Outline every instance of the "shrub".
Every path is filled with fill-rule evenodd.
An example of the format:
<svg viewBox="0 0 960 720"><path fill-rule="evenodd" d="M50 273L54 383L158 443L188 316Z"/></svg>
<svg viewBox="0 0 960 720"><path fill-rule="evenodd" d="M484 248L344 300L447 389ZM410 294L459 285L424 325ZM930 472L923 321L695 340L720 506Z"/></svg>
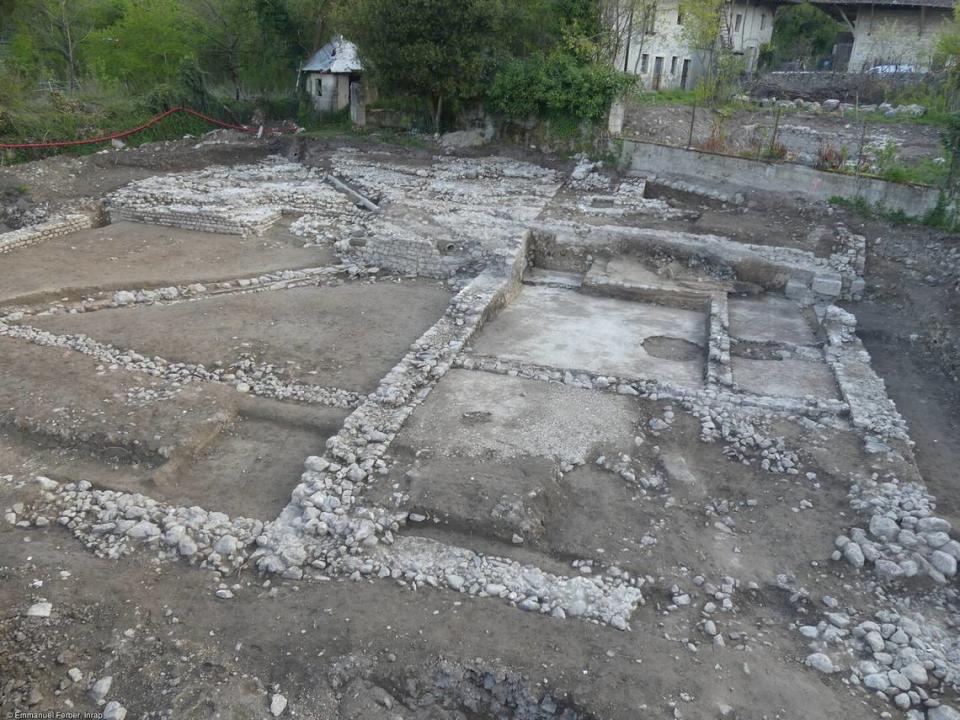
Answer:
<svg viewBox="0 0 960 720"><path fill-rule="evenodd" d="M534 115L590 121L601 120L614 100L633 84L634 78L599 63L582 61L564 50L556 50L548 55L538 54L526 59L512 59L496 74L487 95L487 103L490 109L513 119L524 119Z"/></svg>

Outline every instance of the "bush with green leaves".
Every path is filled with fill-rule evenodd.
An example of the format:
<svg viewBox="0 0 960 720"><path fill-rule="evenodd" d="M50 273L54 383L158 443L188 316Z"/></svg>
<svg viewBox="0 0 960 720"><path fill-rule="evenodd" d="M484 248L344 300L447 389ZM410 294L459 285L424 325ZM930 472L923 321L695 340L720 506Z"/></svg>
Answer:
<svg viewBox="0 0 960 720"><path fill-rule="evenodd" d="M585 62L568 52L558 49L548 55L538 53L526 59L512 59L495 76L486 96L488 108L513 119L525 119L532 116L597 121L602 119L613 101L635 82L634 78L598 62Z"/></svg>

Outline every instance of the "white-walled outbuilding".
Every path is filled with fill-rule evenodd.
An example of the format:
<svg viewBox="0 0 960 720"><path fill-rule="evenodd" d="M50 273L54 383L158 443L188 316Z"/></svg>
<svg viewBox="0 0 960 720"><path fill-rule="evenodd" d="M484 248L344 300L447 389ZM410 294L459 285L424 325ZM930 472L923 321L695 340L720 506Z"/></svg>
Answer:
<svg viewBox="0 0 960 720"><path fill-rule="evenodd" d="M319 50L301 67L300 76L315 108L321 112L336 112L351 105L351 82L360 82L362 68L357 49L354 44L339 36Z"/></svg>

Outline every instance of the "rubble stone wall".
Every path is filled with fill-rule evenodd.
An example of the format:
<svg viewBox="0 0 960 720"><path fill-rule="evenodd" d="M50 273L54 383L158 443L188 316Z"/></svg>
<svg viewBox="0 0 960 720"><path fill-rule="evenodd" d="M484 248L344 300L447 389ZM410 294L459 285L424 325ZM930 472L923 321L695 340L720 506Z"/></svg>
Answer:
<svg viewBox="0 0 960 720"><path fill-rule="evenodd" d="M93 227L93 218L88 215L78 213L56 217L39 224L0 234L0 254L49 239L60 237L75 232Z"/></svg>

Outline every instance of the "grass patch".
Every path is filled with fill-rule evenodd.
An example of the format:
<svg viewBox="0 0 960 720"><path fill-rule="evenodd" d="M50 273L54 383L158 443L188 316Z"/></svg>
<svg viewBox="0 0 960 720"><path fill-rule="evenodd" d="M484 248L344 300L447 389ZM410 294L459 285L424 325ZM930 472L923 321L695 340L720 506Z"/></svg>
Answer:
<svg viewBox="0 0 960 720"><path fill-rule="evenodd" d="M658 91L638 90L630 97L634 103L642 105L689 105L698 104L699 100L698 94L692 90L667 89Z"/></svg>
<svg viewBox="0 0 960 720"><path fill-rule="evenodd" d="M830 204L848 209L870 218L879 218L884 219L896 225L919 225L952 232L960 231L960 215L955 214L951 215L948 211L948 200L945 193L941 193L938 202L937 207L922 217L909 216L903 210L891 210L879 204L872 205L862 197L847 198L839 196L831 196L828 201Z"/></svg>

